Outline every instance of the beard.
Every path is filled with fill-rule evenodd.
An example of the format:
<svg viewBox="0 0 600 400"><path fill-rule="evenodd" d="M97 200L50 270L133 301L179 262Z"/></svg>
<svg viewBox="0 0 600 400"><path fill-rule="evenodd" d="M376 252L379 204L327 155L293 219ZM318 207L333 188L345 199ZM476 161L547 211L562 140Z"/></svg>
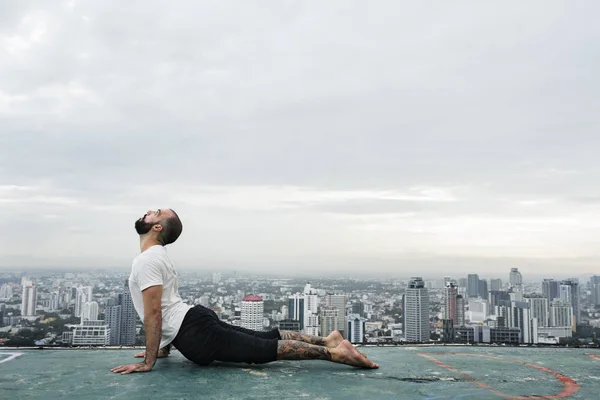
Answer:
<svg viewBox="0 0 600 400"><path fill-rule="evenodd" d="M145 216L135 221L135 229L138 234L141 235L147 234L152 228L155 224L145 222L144 220Z"/></svg>

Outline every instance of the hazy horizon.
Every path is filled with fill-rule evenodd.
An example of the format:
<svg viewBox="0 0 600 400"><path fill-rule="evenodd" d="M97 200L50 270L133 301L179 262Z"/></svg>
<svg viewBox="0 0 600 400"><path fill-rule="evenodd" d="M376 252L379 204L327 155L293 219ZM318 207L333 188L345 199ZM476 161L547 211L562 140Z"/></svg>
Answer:
<svg viewBox="0 0 600 400"><path fill-rule="evenodd" d="M548 1L487 3L479 2L321 2L235 3L111 1L86 3L66 2L12 2L0 4L0 221L0 268L95 268L113 264L129 268L140 247L132 224L148 209L173 207L184 221L184 233L169 251L179 268L233 269L243 271L301 268L305 271L328 269L350 274L367 268L374 274L435 275L446 270L507 278L510 267L518 267L524 275L572 276L600 273L600 187L595 184L600 177L600 87L599 24L600 3Z"/></svg>

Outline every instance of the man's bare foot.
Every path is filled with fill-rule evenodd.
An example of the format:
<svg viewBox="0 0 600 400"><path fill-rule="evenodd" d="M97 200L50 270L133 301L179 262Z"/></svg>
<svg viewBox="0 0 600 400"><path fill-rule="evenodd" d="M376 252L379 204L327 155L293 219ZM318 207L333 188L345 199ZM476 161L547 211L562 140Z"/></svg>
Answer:
<svg viewBox="0 0 600 400"><path fill-rule="evenodd" d="M339 331L336 330L332 332L325 338L325 347L334 348L338 346L344 339L343 338Z"/></svg>
<svg viewBox="0 0 600 400"><path fill-rule="evenodd" d="M379 368L379 366L362 355L349 341L343 340L332 352L332 361L358 367L365 368Z"/></svg>

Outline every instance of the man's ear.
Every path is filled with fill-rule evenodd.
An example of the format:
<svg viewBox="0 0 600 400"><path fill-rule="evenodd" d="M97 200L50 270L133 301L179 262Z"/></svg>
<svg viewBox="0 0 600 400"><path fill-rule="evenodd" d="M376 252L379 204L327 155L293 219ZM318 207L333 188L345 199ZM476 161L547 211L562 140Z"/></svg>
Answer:
<svg viewBox="0 0 600 400"><path fill-rule="evenodd" d="M163 227L161 226L163 225L157 224L155 225L154 225L152 229L157 232L158 232L162 231Z"/></svg>

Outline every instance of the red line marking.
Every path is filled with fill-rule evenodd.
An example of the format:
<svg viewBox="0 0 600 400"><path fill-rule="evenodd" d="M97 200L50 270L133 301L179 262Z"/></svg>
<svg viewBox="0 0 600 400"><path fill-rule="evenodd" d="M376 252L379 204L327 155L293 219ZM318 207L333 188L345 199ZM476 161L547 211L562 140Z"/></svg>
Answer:
<svg viewBox="0 0 600 400"><path fill-rule="evenodd" d="M580 387L573 379L548 368L533 364L516 360L505 359L494 356L466 353L444 352L430 352L426 353L419 353L417 354L434 362L439 366L456 373L477 386L486 389L499 396L506 399L516 399L520 400L529 399L556 399L568 397L578 391ZM430 354L443 355L454 355L468 357L472 356L493 359L513 363L520 364L546 372L555 376L557 380L563 384L563 389L560 393L553 395L542 395L520 396L510 395L499 391L492 388L485 383L477 380L471 376L449 365L430 355Z"/></svg>
<svg viewBox="0 0 600 400"><path fill-rule="evenodd" d="M600 356L592 354L587 354L589 357L595 360L596 360L600 361Z"/></svg>

